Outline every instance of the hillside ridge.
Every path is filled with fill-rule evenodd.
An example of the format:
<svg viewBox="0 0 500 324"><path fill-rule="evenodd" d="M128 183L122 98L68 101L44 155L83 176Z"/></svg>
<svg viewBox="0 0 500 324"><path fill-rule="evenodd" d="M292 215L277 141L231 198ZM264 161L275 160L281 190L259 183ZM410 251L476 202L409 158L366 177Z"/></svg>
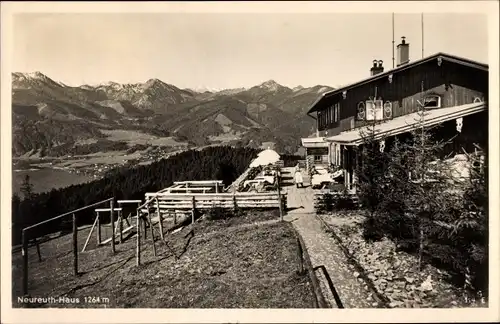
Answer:
<svg viewBox="0 0 500 324"><path fill-rule="evenodd" d="M314 121L305 114L310 105L323 93L334 88L322 85L306 88L301 86L293 88L286 87L271 79L249 88L203 90L183 89L156 78L136 83L120 83L112 81L92 85L70 86L54 80L41 71L26 73L12 72L13 155L17 157L28 153L51 156L55 148L66 145L69 154L82 141L97 139L110 140L104 131L117 130L134 131L157 136L171 136L195 146L224 144L231 145L258 147L265 142L274 142L278 150L293 154L298 148L301 138L314 132Z"/></svg>

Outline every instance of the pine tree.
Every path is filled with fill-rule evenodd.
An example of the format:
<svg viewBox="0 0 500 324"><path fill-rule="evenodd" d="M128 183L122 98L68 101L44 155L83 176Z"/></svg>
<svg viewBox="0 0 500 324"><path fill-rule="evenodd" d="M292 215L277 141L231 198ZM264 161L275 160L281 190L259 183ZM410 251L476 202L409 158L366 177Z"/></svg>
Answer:
<svg viewBox="0 0 500 324"><path fill-rule="evenodd" d="M384 151L385 142L381 143L384 139L375 140L375 131L376 121L371 121L369 125L359 132L363 140L362 144L357 148L358 160L356 164L356 172L357 176L356 193L362 206L367 213L366 227L364 233L365 239L377 239L382 238L383 234L378 225L380 221L380 215L383 211L384 198L386 194L386 162L387 156Z"/></svg>
<svg viewBox="0 0 500 324"><path fill-rule="evenodd" d="M453 180L446 164L437 160L446 143L433 141L431 130L425 127L426 113L423 100L425 96L422 81L422 101L417 112L417 118L411 132L410 140L402 141L396 139L388 152L377 152L374 138L374 125L370 134L364 138L363 164L358 172L360 176L359 187L360 198L372 216L365 225L365 236L370 235L377 237L387 235L397 241L398 245L418 251L418 266L421 267L428 237L436 231L435 221L443 218L449 208L450 201L454 200L454 192L450 190ZM377 218L372 217L376 212Z"/></svg>
<svg viewBox="0 0 500 324"><path fill-rule="evenodd" d="M423 264L423 258L426 248L427 238L436 231L435 222L445 216L450 202L455 200L454 191L450 189L455 183L449 167L444 161L438 159L447 143L435 141L432 137L431 130L425 127L426 113L424 103L425 93L422 81L422 102L419 102L418 118L411 132L412 136L411 140L400 144L397 150L401 150L405 153L398 153L401 159L393 159L393 163L403 163L392 168L407 171L409 176L400 176L395 179L398 191L405 196L398 196L399 203L403 203L405 211L405 218L409 225L412 236L416 238L414 242L418 251L418 265L420 269Z"/></svg>
<svg viewBox="0 0 500 324"><path fill-rule="evenodd" d="M463 184L461 190L463 193L462 199L456 201L453 209L454 213L449 213L448 218L441 221L442 227L448 229L448 237L452 243L450 248L454 257L453 262L455 267L463 274L464 288L468 290L476 290L486 297L488 293L488 195L486 180L487 176L487 166L482 159L484 158L483 152L478 154L467 154L468 161L470 166L470 177Z"/></svg>
<svg viewBox="0 0 500 324"><path fill-rule="evenodd" d="M30 176L28 175L26 175L22 184L21 185L20 190L23 195L24 199L31 199L33 196L33 185L30 181Z"/></svg>

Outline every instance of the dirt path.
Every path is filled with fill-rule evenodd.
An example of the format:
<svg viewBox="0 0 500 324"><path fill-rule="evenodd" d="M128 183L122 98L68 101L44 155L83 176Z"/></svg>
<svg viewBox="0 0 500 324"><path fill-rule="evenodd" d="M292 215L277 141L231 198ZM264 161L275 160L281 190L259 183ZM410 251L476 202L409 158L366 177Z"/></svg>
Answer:
<svg viewBox="0 0 500 324"><path fill-rule="evenodd" d="M314 192L309 186L309 178L304 173L304 181L307 188L297 188L292 184L290 186L291 168L286 168L283 170L284 180L284 187L287 191L287 202L289 211L285 219L291 222L303 239L312 263L312 267L324 266L330 276L336 291L344 308L375 308L377 305L368 289L362 280L356 277L356 273L349 265L348 261L340 248L335 241L323 228L321 223L317 218L314 212L313 199ZM326 278L321 271L316 271L325 298L334 309L339 307L330 288L329 287Z"/></svg>

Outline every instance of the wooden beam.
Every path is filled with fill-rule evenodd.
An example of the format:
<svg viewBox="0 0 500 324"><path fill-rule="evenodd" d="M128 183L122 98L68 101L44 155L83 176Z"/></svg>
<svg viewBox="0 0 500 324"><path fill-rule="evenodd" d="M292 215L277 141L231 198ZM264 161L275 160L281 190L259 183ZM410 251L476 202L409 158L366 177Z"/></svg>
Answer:
<svg viewBox="0 0 500 324"><path fill-rule="evenodd" d="M192 224L194 224L195 215L195 211L196 205L195 197L193 195L192 202Z"/></svg>
<svg viewBox="0 0 500 324"><path fill-rule="evenodd" d="M23 230L22 233L22 238L23 244L22 248L23 264L23 294L25 297L28 293L28 243L27 230Z"/></svg>
<svg viewBox="0 0 500 324"><path fill-rule="evenodd" d="M100 245L101 243L101 228L100 215L98 211L97 214L96 218L97 222L97 244Z"/></svg>
<svg viewBox="0 0 500 324"><path fill-rule="evenodd" d="M96 217L92 227L87 238L83 248L81 252L84 252L90 240L91 236L98 221L98 217Z"/></svg>
<svg viewBox="0 0 500 324"><path fill-rule="evenodd" d="M123 232L124 234L128 232L136 226L132 225L131 226L124 229ZM101 245L104 245L110 242L111 242L112 238L111 237L107 239L103 241L102 241ZM119 233L115 233L115 240L119 235Z"/></svg>
<svg viewBox="0 0 500 324"><path fill-rule="evenodd" d="M159 224L160 236L163 241L164 238L163 221L162 216L160 212L160 208L158 198L155 199L157 210L158 220Z"/></svg>
<svg viewBox="0 0 500 324"><path fill-rule="evenodd" d="M123 242L123 220L121 212L119 212L119 237L120 235L119 239L121 245Z"/></svg>
<svg viewBox="0 0 500 324"><path fill-rule="evenodd" d="M113 211L114 212L122 211L122 208L113 208L109 207L111 208L99 208L94 210L97 212L109 212Z"/></svg>
<svg viewBox="0 0 500 324"><path fill-rule="evenodd" d="M136 242L136 266L139 266L140 264L140 252L141 254L140 247L140 232L141 234L140 223L141 219L139 210L137 210L136 227L136 232L137 230L136 237L137 241Z"/></svg>
<svg viewBox="0 0 500 324"><path fill-rule="evenodd" d="M36 237L35 236L34 241L36 248L38 257L38 261L40 262L42 261L40 248L39 243Z"/></svg>
<svg viewBox="0 0 500 324"><path fill-rule="evenodd" d="M114 254L116 253L115 246L115 236L114 217L114 213L113 208L114 202L112 199L110 202L110 206L111 226L112 232L111 239L112 237L111 243L111 247L113 255Z"/></svg>
<svg viewBox="0 0 500 324"><path fill-rule="evenodd" d="M174 183L175 185L184 184L214 184L219 183L217 184L221 184L224 182L221 180L203 180L201 181L175 181Z"/></svg>
<svg viewBox="0 0 500 324"><path fill-rule="evenodd" d="M148 211L147 215L150 225L151 235L153 244L153 251L155 258L157 255L155 243L156 239L154 233L154 229L151 218L150 212ZM161 237L161 232L160 235Z"/></svg>
<svg viewBox="0 0 500 324"><path fill-rule="evenodd" d="M58 219L62 218L77 212L87 209L91 207L96 206L111 200L113 198L109 198L109 199L92 204L63 214L57 216L38 223L24 228L24 230L28 230L41 225L52 221Z"/></svg>
<svg viewBox="0 0 500 324"><path fill-rule="evenodd" d="M280 221L283 221L283 208L281 195L281 191L280 186L279 179L276 178L277 186L278 200L280 216Z"/></svg>
<svg viewBox="0 0 500 324"><path fill-rule="evenodd" d="M74 263L73 261L74 274L75 276L78 275L78 255L77 236L77 231L78 233L77 224L77 218L75 213L73 213L73 251Z"/></svg>
<svg viewBox="0 0 500 324"><path fill-rule="evenodd" d="M193 195L197 200L211 200L216 199L225 200L232 200L232 197L235 196L239 199L265 199L266 197L277 198L277 194L273 192L253 193L255 192L238 192L234 193L228 192L215 194L217 193L190 193L192 194L184 193L174 193L152 194L146 194L147 199L158 198L160 201L165 200L179 200L192 199Z"/></svg>

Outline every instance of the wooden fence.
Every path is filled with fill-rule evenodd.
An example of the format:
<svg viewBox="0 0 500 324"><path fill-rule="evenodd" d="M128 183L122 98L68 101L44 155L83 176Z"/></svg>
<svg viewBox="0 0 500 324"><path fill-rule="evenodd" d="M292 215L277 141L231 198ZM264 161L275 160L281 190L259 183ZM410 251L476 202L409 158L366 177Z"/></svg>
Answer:
<svg viewBox="0 0 500 324"><path fill-rule="evenodd" d="M185 194L175 193L162 192L158 193L146 193L146 200L153 198L157 198L157 203L149 205L155 209L159 209L161 213L166 213L170 210L185 209L194 209L233 208L280 208L280 200L284 204L281 206L286 206L286 194L277 192L263 193L242 192L228 193L210 193L206 194L200 193Z"/></svg>
<svg viewBox="0 0 500 324"><path fill-rule="evenodd" d="M78 246L78 229L77 225L78 221L77 216L79 212L95 207L109 204L111 213L111 224L114 224L113 214L114 216L114 198L108 198L108 199L92 204L83 207L57 216L30 226L23 228L22 233L22 249L23 264L22 266L23 270L22 291L24 296L28 295L28 271L29 265L28 255L29 241L33 240L36 242L37 238L34 229L57 220L72 218L72 241L73 263L73 271L75 276L79 274L78 253L79 255ZM35 244L39 260L41 263L41 256L40 247L38 243ZM111 240L112 253L115 253L114 240ZM112 231L112 235L114 236L114 231ZM114 230L113 226L110 227Z"/></svg>
<svg viewBox="0 0 500 324"><path fill-rule="evenodd" d="M314 193L314 207L317 213L322 213L326 211L331 211L335 209L341 204L345 207L354 208L359 205L359 200L356 194L351 192L345 193L341 191L333 191L326 189L320 190Z"/></svg>
<svg viewBox="0 0 500 324"><path fill-rule="evenodd" d="M154 193L146 193L145 198L146 202L137 208L137 233L136 264L138 267L141 263L140 222L151 224L150 225L153 242L153 252L156 257L156 249L154 245L155 237L155 233L159 234L162 242L170 248L168 244L164 239L163 219L172 217L176 226L177 222L176 219L178 213L185 215L191 213L191 223L195 223L195 215L197 210L208 210L217 208L232 209L261 208L280 208L280 221L282 221L286 205L286 194L281 193L280 185L275 193L252 193L240 192L226 193L194 193L190 194L180 193L174 193L164 190ZM155 214L157 219L152 219ZM153 225L159 225L158 229ZM144 233L146 236L146 229Z"/></svg>

